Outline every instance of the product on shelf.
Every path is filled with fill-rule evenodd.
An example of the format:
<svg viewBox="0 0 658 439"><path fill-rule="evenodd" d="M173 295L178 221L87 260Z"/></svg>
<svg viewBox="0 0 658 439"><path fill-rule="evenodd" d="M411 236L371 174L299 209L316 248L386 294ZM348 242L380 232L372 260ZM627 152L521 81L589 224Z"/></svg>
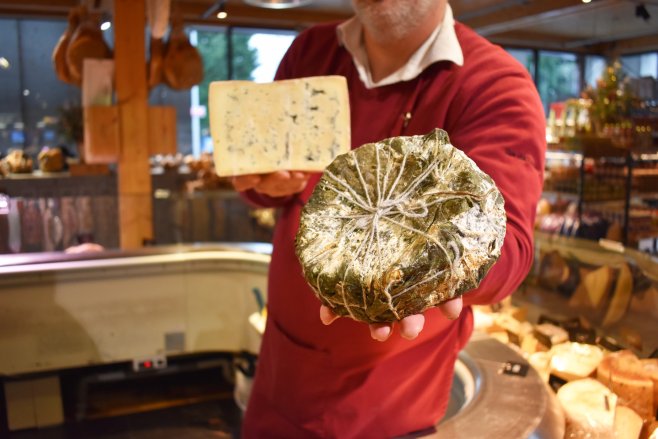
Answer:
<svg viewBox="0 0 658 439"><path fill-rule="evenodd" d="M658 359L641 359L610 336L598 335L585 318L561 320L540 314L538 324L532 324L526 320L528 314L524 307L514 306L509 299L500 304L493 306L474 306L475 328L504 342L521 353L545 381L555 390L566 419L566 438L648 439L658 424L655 419L657 403L655 396L658 391Z"/></svg>
<svg viewBox="0 0 658 439"><path fill-rule="evenodd" d="M648 375L653 382L653 387L654 391L653 400L654 405L653 407L653 411L658 417L658 359L654 358L647 359L639 359L641 366Z"/></svg>
<svg viewBox="0 0 658 439"><path fill-rule="evenodd" d="M617 406L617 396L602 384L594 379L583 379L566 384L557 391L557 397L564 411L566 423L565 438L614 438L615 413Z"/></svg>
<svg viewBox="0 0 658 439"><path fill-rule="evenodd" d="M39 168L42 172L60 172L64 169L65 163L64 155L61 148L54 148L44 147L40 152L38 156Z"/></svg>
<svg viewBox="0 0 658 439"><path fill-rule="evenodd" d="M17 173L31 173L33 169L33 159L30 157L21 150L12 150L7 155L0 163L0 166L4 174Z"/></svg>
<svg viewBox="0 0 658 439"><path fill-rule="evenodd" d="M569 306L589 308L598 311L604 306L607 295L613 283L613 274L611 268L605 265L589 272L582 277L582 281L569 300Z"/></svg>
<svg viewBox="0 0 658 439"><path fill-rule="evenodd" d="M619 270L618 276L610 302L602 324L604 326L608 326L617 322L624 316L629 306L632 295L633 287L633 277L630 267L624 263Z"/></svg>
<svg viewBox="0 0 658 439"><path fill-rule="evenodd" d="M570 309L584 312L598 323L605 327L616 325L625 317L629 310L653 318L658 317L658 288L641 270L629 263L616 263L612 265L593 266L582 262L573 257L565 257L557 249L540 253L536 281L538 286L567 298L567 303ZM629 340L634 338L629 334Z"/></svg>
<svg viewBox="0 0 658 439"><path fill-rule="evenodd" d="M586 273L585 267L573 258L566 259L557 251L551 251L544 254L541 258L539 266L539 274L538 281L540 285L547 289L556 291L566 296L571 296L578 287L581 281L581 276Z"/></svg>
<svg viewBox="0 0 658 439"><path fill-rule="evenodd" d="M646 426L646 434L642 437L646 436L650 439L658 439L658 421L654 420Z"/></svg>
<svg viewBox="0 0 658 439"><path fill-rule="evenodd" d="M648 371L646 371L637 356L629 350L624 350L610 353L603 358L596 370L596 376L598 380L612 390L619 398L619 404L631 408L646 421L654 420L655 414L653 399L654 391L654 384Z"/></svg>
<svg viewBox="0 0 658 439"><path fill-rule="evenodd" d="M202 153L198 159L191 156L186 156L183 160L190 171L196 175L196 179L191 181L186 182L186 191L191 192L225 189L232 189L232 186L228 178L218 176L215 171L215 167L212 155L209 153Z"/></svg>
<svg viewBox="0 0 658 439"><path fill-rule="evenodd" d="M635 411L622 405L617 405L615 412L614 428L615 434L615 439L635 439L639 437L642 431L643 425L643 420Z"/></svg>
<svg viewBox="0 0 658 439"><path fill-rule="evenodd" d="M567 342L554 346L549 352L551 359L550 365L552 374L566 381L571 381L588 377L592 375L603 358L603 351L597 346L588 344L573 342Z"/></svg>
<svg viewBox="0 0 658 439"><path fill-rule="evenodd" d="M553 324L549 323L542 323L535 326L534 330L534 334L537 339L540 340L542 344L550 348L554 345L556 345L567 342L569 339L569 334L565 329Z"/></svg>

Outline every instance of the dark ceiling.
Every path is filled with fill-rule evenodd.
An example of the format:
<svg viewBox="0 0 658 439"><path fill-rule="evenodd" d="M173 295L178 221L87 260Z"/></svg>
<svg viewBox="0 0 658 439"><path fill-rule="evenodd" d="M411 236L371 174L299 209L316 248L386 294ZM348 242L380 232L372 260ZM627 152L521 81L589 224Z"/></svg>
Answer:
<svg viewBox="0 0 658 439"><path fill-rule="evenodd" d="M593 0L587 4L579 0L451 0L451 4L457 19L471 27L494 42L510 46L529 47L597 53L608 55L642 52L658 50L658 0ZM352 15L351 0L316 0L309 6L294 9L276 10L251 7L241 0L227 0L228 19L220 22L211 13L209 19L202 16L219 2L212 0L172 0L173 4L181 11L187 21L265 27L301 28L318 22L340 20ZM79 0L0 0L0 15L25 16L65 16L68 10L82 1ZM111 11L111 0L89 0L84 2Z"/></svg>

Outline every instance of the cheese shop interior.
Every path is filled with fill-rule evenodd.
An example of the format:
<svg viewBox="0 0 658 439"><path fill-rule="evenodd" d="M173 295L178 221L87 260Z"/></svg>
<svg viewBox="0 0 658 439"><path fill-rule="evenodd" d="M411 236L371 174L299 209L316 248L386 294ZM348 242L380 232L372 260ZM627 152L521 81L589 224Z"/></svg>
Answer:
<svg viewBox="0 0 658 439"><path fill-rule="evenodd" d="M314 0L283 9L277 1L209 0L0 0L0 329L0 437L65 437L70 428L98 438L102 429L114 428L126 437L138 423L145 432L172 410L188 421L181 427L237 436L244 387L254 367L266 298L266 275L277 210L250 207L235 193L228 178L216 175L208 113L209 82L228 79L272 82L278 63L297 34L312 24L344 20L352 15L351 0ZM618 398L626 428L644 439L657 426L658 384L652 358L658 358L658 134L658 2L651 0L450 0L455 18L505 49L530 72L542 100L547 124L544 187L535 225L535 262L523 285L505 303L475 309L476 333L493 344L492 351L509 353L531 369L558 397L557 412L571 420L570 385ZM653 384L654 398L627 405L622 380L588 382L600 368L642 368L638 393ZM537 437L558 437L539 432L545 413L530 415ZM463 389L467 380L473 347L464 362ZM127 330L144 332L144 337L132 337Z"/></svg>

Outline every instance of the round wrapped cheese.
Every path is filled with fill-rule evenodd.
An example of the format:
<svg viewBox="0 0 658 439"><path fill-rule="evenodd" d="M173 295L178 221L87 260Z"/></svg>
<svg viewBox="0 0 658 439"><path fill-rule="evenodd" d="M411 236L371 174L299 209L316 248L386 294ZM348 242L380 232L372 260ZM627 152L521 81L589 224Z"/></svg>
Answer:
<svg viewBox="0 0 658 439"><path fill-rule="evenodd" d="M446 132L437 129L424 136L396 137L365 145L337 157L327 168L302 212L296 240L296 251L306 279L321 301L339 315L370 323L395 321L423 311L476 287L499 256L505 235L506 219L503 198L491 178L479 169L476 164L461 151L452 146Z"/></svg>

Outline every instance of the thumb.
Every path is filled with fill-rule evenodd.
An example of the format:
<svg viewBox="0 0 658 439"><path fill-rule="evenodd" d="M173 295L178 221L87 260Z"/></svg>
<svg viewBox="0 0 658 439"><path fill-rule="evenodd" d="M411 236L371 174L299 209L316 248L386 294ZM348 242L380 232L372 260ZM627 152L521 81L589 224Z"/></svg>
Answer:
<svg viewBox="0 0 658 439"><path fill-rule="evenodd" d="M324 325L329 325L339 318L340 316L336 315L331 309L324 305L323 304L320 308L320 319Z"/></svg>

